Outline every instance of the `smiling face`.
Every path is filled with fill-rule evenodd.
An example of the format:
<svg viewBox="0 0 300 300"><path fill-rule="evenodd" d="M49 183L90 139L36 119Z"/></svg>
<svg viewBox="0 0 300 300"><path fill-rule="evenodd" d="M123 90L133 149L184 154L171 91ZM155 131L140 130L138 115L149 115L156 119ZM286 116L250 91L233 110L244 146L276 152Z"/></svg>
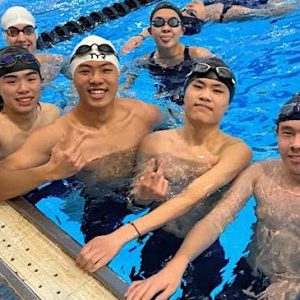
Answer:
<svg viewBox="0 0 300 300"><path fill-rule="evenodd" d="M117 69L114 64L106 61L86 61L78 66L75 70L74 75L74 84L79 94L80 98L80 103L95 107L96 108L103 108L113 103L114 98L115 99L118 87L118 73Z"/></svg>
<svg viewBox="0 0 300 300"><path fill-rule="evenodd" d="M219 81L211 79L203 78L196 78L190 83L186 89L185 94L184 100L185 104L185 114L188 121L195 124L218 125L228 106L229 102L229 96L230 96L228 88L224 84Z"/></svg>
<svg viewBox="0 0 300 300"><path fill-rule="evenodd" d="M41 79L39 75L36 71L29 69L19 71L6 74L0 78L0 94L2 97L4 104L4 110L8 110L14 113L20 114L24 114L29 113L36 108L38 102L40 97L41 83Z"/></svg>
<svg viewBox="0 0 300 300"><path fill-rule="evenodd" d="M36 50L36 42L37 40L36 33L35 33L28 35L27 35L23 32L19 32L19 33L16 37L8 36L10 35L6 34L6 40L9 46L16 46L24 48L28 50L32 53ZM14 27L20 30L24 30L25 27L29 25L27 24L17 24L12 27Z"/></svg>
<svg viewBox="0 0 300 300"><path fill-rule="evenodd" d="M178 15L174 10L170 9L161 9L156 12L155 13L152 18L152 21L156 19L156 18L160 18L164 20L165 24L164 25L160 27L156 27L153 25L151 25L150 30L152 36L158 48L171 48L175 46L179 41L180 37L183 33L184 32L183 28L181 24L180 25L176 27L172 27L168 24L168 20L175 18L179 21L180 21L180 19Z"/></svg>
<svg viewBox="0 0 300 300"><path fill-rule="evenodd" d="M284 121L279 123L278 128L278 146L279 150L282 160L288 169L293 175L300 176L300 120L290 120L288 121Z"/></svg>

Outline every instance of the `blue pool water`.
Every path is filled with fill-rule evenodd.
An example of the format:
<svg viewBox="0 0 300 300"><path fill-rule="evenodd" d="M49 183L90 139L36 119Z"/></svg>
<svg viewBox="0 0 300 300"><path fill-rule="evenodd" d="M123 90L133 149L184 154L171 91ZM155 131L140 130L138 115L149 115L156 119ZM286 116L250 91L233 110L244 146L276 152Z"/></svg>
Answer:
<svg viewBox="0 0 300 300"><path fill-rule="evenodd" d="M299 23L300 11L299 9L282 16L263 19L254 19L244 22L233 22L226 24L207 23L201 33L195 36L183 37L182 40L185 44L205 47L224 59L232 68L236 74L238 83L236 95L222 123L222 128L225 132L241 138L252 147L254 154L254 160L267 159L277 157L276 139L273 121L276 117L279 107L294 93L299 91L300 73L300 56ZM46 2L29 0L25 6L36 16L39 32L48 31L54 28L57 24L62 23L88 13L99 10L105 6L114 3L110 1L88 1L84 0L76 1L50 0ZM65 197L48 197L38 203L38 208L82 245L83 237L80 228L84 199L80 197L78 191L73 191ZM232 271L236 263L242 255L251 234L251 225L255 219L253 211L254 202L252 199L241 212L235 222L229 226L220 239L229 262L224 270L222 283L211 295L215 295L225 282L232 280ZM124 17L102 25L94 29L92 33L97 34L113 41L118 51L128 38L148 25L148 16L153 6L148 6L140 9ZM131 241L111 263L110 267L126 281L130 282L129 269L139 264L141 246ZM43 100L56 103L61 106L66 105L69 99L69 82L60 75L43 93ZM152 94L154 90L149 87L149 76L143 71L129 92L129 94L146 101L153 102ZM51 53L70 54L74 45L86 34L74 36L71 40L56 45L47 51ZM135 58L152 51L154 46L152 41L148 38L143 46L127 56L121 56L121 64L125 65ZM6 8L13 5L24 5L23 1L1 1L0 16ZM188 1L176 1L177 6L184 6ZM129 215L125 221L138 216ZM131 251L132 247L136 247L135 251ZM0 45L5 45L1 40ZM182 292L178 291L177 296Z"/></svg>

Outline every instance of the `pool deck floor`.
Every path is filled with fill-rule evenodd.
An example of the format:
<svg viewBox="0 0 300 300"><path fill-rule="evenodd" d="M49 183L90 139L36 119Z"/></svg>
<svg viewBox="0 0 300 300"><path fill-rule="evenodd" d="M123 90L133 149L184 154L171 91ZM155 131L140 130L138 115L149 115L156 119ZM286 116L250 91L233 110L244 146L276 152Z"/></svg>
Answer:
<svg viewBox="0 0 300 300"><path fill-rule="evenodd" d="M80 270L75 264L74 260L43 234L38 229L7 203L0 203L0 258L6 266L14 272L29 289L41 299L75 299L90 300L88 299L112 300L117 299L112 293L99 283L96 279Z"/></svg>

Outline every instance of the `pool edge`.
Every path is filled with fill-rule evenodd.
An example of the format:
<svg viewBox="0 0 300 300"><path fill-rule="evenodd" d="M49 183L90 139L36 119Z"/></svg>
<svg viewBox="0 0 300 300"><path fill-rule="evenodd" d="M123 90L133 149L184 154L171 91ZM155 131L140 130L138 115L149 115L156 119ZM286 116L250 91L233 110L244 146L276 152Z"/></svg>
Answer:
<svg viewBox="0 0 300 300"><path fill-rule="evenodd" d="M46 217L32 205L22 197L18 197L8 201L8 204L24 217L32 224L37 227L40 231L59 247L64 252L70 256L71 258L75 259L81 248L79 244L63 231L59 227ZM128 286L126 283L111 270L106 266L92 275L100 282L100 283L119 299L124 299L124 294Z"/></svg>

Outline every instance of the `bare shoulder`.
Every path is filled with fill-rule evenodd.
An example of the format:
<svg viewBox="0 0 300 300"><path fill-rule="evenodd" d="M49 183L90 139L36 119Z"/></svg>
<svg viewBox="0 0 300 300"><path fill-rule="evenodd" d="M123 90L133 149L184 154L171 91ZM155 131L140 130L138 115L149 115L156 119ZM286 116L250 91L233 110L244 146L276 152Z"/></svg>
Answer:
<svg viewBox="0 0 300 300"><path fill-rule="evenodd" d="M224 142L221 148L221 151L227 150L234 151L238 151L238 150L251 154L252 152L251 148L241 139L225 134L224 137Z"/></svg>
<svg viewBox="0 0 300 300"><path fill-rule="evenodd" d="M191 58L195 59L196 58L200 58L204 57L211 56L214 54L212 53L207 49L202 47L189 47L189 53L191 57Z"/></svg>
<svg viewBox="0 0 300 300"><path fill-rule="evenodd" d="M157 154L165 152L169 152L173 149L170 149L171 142L175 132L175 129L171 129L169 130L157 131L149 134L143 139L139 147L139 152L145 152L155 154Z"/></svg>
<svg viewBox="0 0 300 300"><path fill-rule="evenodd" d="M40 53L36 55L36 56L39 61L39 62L44 63L59 63L63 60L63 56L62 55L54 54L40 54Z"/></svg>
<svg viewBox="0 0 300 300"><path fill-rule="evenodd" d="M258 162L257 165L259 165L260 168L262 173L269 175L267 174L275 173L273 172L278 173L279 169L283 168L282 167L282 163L281 160L277 159L272 159L270 160L266 160Z"/></svg>
<svg viewBox="0 0 300 300"><path fill-rule="evenodd" d="M153 125L159 123L162 119L162 114L158 106L146 103L142 101L132 98L120 98L121 103L132 112L134 113L145 121L147 121Z"/></svg>
<svg viewBox="0 0 300 300"><path fill-rule="evenodd" d="M60 116L60 112L59 108L55 105L53 104L40 102L41 110L43 117L47 118L48 120L52 120L52 121L56 119Z"/></svg>

